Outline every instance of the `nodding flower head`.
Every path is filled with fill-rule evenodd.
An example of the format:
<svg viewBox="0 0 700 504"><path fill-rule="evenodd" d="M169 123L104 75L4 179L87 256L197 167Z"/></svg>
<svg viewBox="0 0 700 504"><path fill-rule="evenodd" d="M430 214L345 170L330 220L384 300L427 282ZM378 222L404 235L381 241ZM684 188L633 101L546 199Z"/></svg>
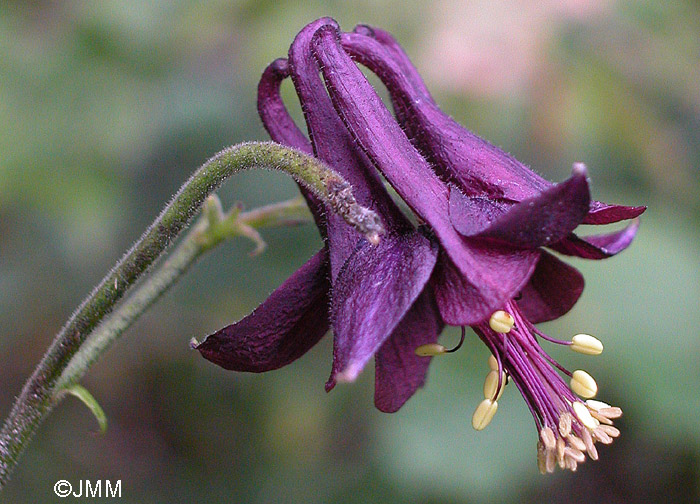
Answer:
<svg viewBox="0 0 700 504"><path fill-rule="evenodd" d="M541 349L538 340L559 342L584 355L601 354L603 345L593 336L578 334L569 341L556 341L536 329L533 324L561 317L573 307L583 290L583 275L545 249L589 259L603 259L624 250L636 235L638 220L611 234L581 237L573 232L579 224L605 224L638 217L645 208L608 205L591 199L587 169L575 162L569 180L556 184L547 181L508 154L453 121L439 109L413 65L395 40L384 31L359 25L353 33L341 33L336 22L326 17L307 25L292 42L287 59L277 59L267 68L260 83L258 107L264 125L274 140L314 154L342 174L352 186L359 202L378 213L387 229L379 244L371 246L343 221L306 195L324 241L324 247L248 317L215 333L196 347L203 356L230 370L259 372L275 369L293 361L315 344L331 326L335 336L332 368L326 389L355 379L373 355L375 359L375 404L381 411L395 412L423 385L430 357L454 352L436 342L445 324L472 328L492 352L483 397L472 418L473 428L483 430L495 415L503 388L511 380L522 394L533 415L538 432L538 459L541 471L550 472L557 466L574 470L586 457L597 459L596 442L608 443L620 433L611 423L622 411L592 399L597 393L597 382L584 370L568 371ZM304 112L308 137L295 125L280 96L280 83L290 76ZM387 87L395 110L392 115L355 63L366 65ZM409 220L388 194L381 174L416 217Z"/></svg>

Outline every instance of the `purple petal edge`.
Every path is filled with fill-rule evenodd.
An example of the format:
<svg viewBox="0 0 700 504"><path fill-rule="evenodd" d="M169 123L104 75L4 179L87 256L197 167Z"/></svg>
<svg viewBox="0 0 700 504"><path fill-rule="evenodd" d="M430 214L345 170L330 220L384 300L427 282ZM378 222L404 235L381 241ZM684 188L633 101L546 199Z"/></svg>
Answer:
<svg viewBox="0 0 700 504"><path fill-rule="evenodd" d="M591 224L595 225L608 224L631 219L638 217L646 210L647 206L631 206L611 205L597 201L591 201L589 212L582 224Z"/></svg>
<svg viewBox="0 0 700 504"><path fill-rule="evenodd" d="M553 320L567 313L576 303L584 289L584 279L580 272L573 267L563 262L551 254L542 251L541 257L530 280L521 292L522 296L518 304L530 322L537 323Z"/></svg>
<svg viewBox="0 0 700 504"><path fill-rule="evenodd" d="M415 349L420 345L437 342L438 337L444 327L430 289L425 289L389 337L382 345L375 356L375 392L374 399L375 405L381 412L392 413L398 411L409 398L424 384L431 357L420 357L415 354Z"/></svg>
<svg viewBox="0 0 700 504"><path fill-rule="evenodd" d="M588 212L590 197L585 167L581 164L575 164L572 175L568 180L553 186L534 197L526 199L509 207L505 213L495 217L492 208L488 208L487 217L494 220L476 233L473 232L474 214L478 212L473 208L474 200L482 202L483 198L467 197L455 188L450 193L450 218L456 230L465 236L496 239L516 247L533 249L559 241L571 233L581 222Z"/></svg>
<svg viewBox="0 0 700 504"><path fill-rule="evenodd" d="M612 233L580 237L573 233L566 238L557 243L549 246L552 249L563 254L588 259L598 260L611 257L626 249L632 242L636 235L640 223L639 219L636 219L623 229Z"/></svg>
<svg viewBox="0 0 700 504"><path fill-rule="evenodd" d="M290 277L247 317L212 334L195 347L204 358L228 370L255 372L263 372L273 370L289 364L314 346L329 329L328 312L329 270L327 249L323 248Z"/></svg>

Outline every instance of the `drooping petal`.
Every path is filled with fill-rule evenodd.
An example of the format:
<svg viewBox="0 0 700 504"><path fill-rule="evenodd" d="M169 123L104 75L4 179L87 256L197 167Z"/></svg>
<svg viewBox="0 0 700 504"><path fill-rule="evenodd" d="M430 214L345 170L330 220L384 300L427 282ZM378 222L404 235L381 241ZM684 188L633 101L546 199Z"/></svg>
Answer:
<svg viewBox="0 0 700 504"><path fill-rule="evenodd" d="M524 288L526 282L536 265L533 263L532 270L511 296L502 298L492 291L484 291L484 287L478 287L466 280L464 276L449 258L441 251L432 277L430 281L441 316L445 323L456 326L471 325L481 322L502 306ZM499 264L493 264L493 276L495 282L500 278L507 280L513 261L504 260ZM474 246L482 247L486 250L494 248L497 244L474 241ZM539 255L540 251L520 251L528 256L533 253Z"/></svg>
<svg viewBox="0 0 700 504"><path fill-rule="evenodd" d="M467 196L456 186L450 187L449 206L450 221L456 230L463 236L476 236L488 229L514 206L513 202L493 199L483 196Z"/></svg>
<svg viewBox="0 0 700 504"><path fill-rule="evenodd" d="M423 94L425 98L433 102L434 101L428 89L419 73L407 55L392 35L384 30L366 25L360 24L353 29L353 32L362 35L375 39L390 53L396 63L400 68L403 74L409 81L416 90ZM340 38L344 38L347 34L343 33Z"/></svg>
<svg viewBox="0 0 700 504"><path fill-rule="evenodd" d="M381 411L389 413L397 411L425 382L425 377L431 358L417 356L414 351L418 346L429 343L435 343L444 326L441 320L431 292L427 288L418 298L388 339L382 345L375 355L375 406Z"/></svg>
<svg viewBox="0 0 700 504"><path fill-rule="evenodd" d="M352 57L375 73L386 86L393 101L400 109L397 113L403 128L414 143L445 179L455 181L466 195L481 195L518 201L531 197L552 185L509 154L464 128L439 109L432 100L427 98L422 90L425 86L414 86L415 72L412 79L407 78L401 65L391 54L401 50L398 44L392 44L389 51L376 39L356 33L349 33L342 36L343 47ZM409 59L404 55L401 60Z"/></svg>
<svg viewBox="0 0 700 504"><path fill-rule="evenodd" d="M304 27L296 37L289 50L289 63L291 76L301 103L315 155L332 167L345 178L353 188L353 193L358 202L374 210L382 217L385 227L390 231L394 229L407 230L412 228L386 192L376 172L371 168L371 164L364 153L355 143L333 106L319 74L318 64L311 54L310 45L313 34L321 26L337 27L335 21L329 18L321 18ZM360 237L358 233L336 214L327 216L332 278L335 279L340 269L353 251Z"/></svg>
<svg viewBox="0 0 700 504"><path fill-rule="evenodd" d="M331 376L326 386L327 390L331 389L337 381L353 381L368 361L392 333L422 291L434 268L438 248L425 237L418 233L385 236L376 247L362 242L346 262L334 283L331 313L335 335L334 344L334 360Z"/></svg>
<svg viewBox="0 0 700 504"><path fill-rule="evenodd" d="M623 229L612 233L580 237L573 233L563 240L550 246L553 250L566 255L575 256L587 259L604 259L615 255L628 247L634 239L639 226L639 220L635 219L633 222Z"/></svg>
<svg viewBox="0 0 700 504"><path fill-rule="evenodd" d="M584 279L580 272L574 268L561 261L551 254L543 251L540 259L530 280L523 289L518 304L531 323L539 323L555 319L567 313L575 304L579 298L584 288Z"/></svg>
<svg viewBox="0 0 700 504"><path fill-rule="evenodd" d="M591 201L589 212L582 224L592 224L596 225L613 223L638 217L646 210L646 206L631 206L611 205L597 201Z"/></svg>
<svg viewBox="0 0 700 504"><path fill-rule="evenodd" d="M342 34L342 45L352 57L375 73L387 87L401 125L411 139L446 179L456 182L467 195L487 195L491 197L519 201L533 196L549 187L550 183L508 154L464 128L439 109L429 94L419 74L401 47L391 35L381 29L361 26L352 33ZM583 224L605 224L634 218L640 215L647 207L628 207L592 201L590 211Z"/></svg>
<svg viewBox="0 0 700 504"><path fill-rule="evenodd" d="M238 322L224 328L209 336L195 347L206 359L226 369L238 371L263 372L279 368L295 360L316 344L329 329L328 310L330 285L328 279L329 274L328 255L325 247L310 259L249 315Z"/></svg>
<svg viewBox="0 0 700 504"><path fill-rule="evenodd" d="M449 221L448 208L448 187L433 171L430 166L415 149L366 79L339 45L339 34L333 27L323 26L314 34L313 45L314 53L318 60L330 95L336 108L357 141L394 188L415 213L428 223L465 281L473 286L473 296L464 303L472 305L475 316L485 316L487 312L513 296L527 280L538 258L537 252L519 251L494 246L488 247L476 246L459 235Z"/></svg>
<svg viewBox="0 0 700 504"><path fill-rule="evenodd" d="M298 149L309 154L314 153L311 144L292 119L285 106L280 94L280 87L283 80L289 76L289 69L286 59L276 59L264 71L258 86L258 98L257 103L258 111L264 127L268 132L272 140L278 143ZM322 204L317 197L298 183L301 192L307 203L322 237L326 237L326 222Z"/></svg>
<svg viewBox="0 0 700 504"><path fill-rule="evenodd" d="M535 248L557 242L571 233L581 222L588 212L590 197L585 167L581 164L576 164L570 178L564 182L553 186L538 195L512 205L503 213L504 206L482 197L470 197L464 195L455 187L450 193L450 218L457 231L465 236L495 239L520 248Z"/></svg>

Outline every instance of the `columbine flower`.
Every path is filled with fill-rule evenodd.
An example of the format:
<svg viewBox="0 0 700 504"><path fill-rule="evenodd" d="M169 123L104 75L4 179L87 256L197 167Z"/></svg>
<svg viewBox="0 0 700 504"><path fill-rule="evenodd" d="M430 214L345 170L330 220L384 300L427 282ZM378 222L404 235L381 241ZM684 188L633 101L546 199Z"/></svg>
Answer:
<svg viewBox="0 0 700 504"><path fill-rule="evenodd" d="M287 60L277 60L266 70L259 88L259 111L272 139L313 153L344 175L353 186L358 202L375 210L384 219L387 234L375 248L367 245L343 222L311 205L326 246L247 318L210 336L198 348L205 357L229 369L263 371L284 365L308 350L332 324L335 335L333 370L326 388L331 389L336 381L353 381L371 356L376 353L375 405L384 411L396 411L423 382L430 356L451 352L435 342L444 324L472 327L492 352L491 368L484 387L484 400L477 406L472 423L479 430L487 426L497 409L497 402L507 381L512 379L531 408L540 436L538 448L540 468L549 472L557 465L574 470L586 453L596 459L595 441L607 443L618 434L611 421L622 412L599 402L583 401L597 394L597 383L584 371L569 372L540 349L538 338L554 341L532 325L564 315L578 299L584 286L581 274L542 248L599 260L627 247L636 233L637 222L618 233L583 239L572 233L580 223L599 224L637 217L645 208L606 205L590 199L586 168L575 163L571 177L560 185L547 182L513 158L452 121L438 109L408 58L388 34L363 27L355 34L340 35L336 22L325 18L308 25L294 40ZM291 74L306 119L310 143L294 124L279 97L279 84ZM388 86L398 119L392 116L345 50L375 72ZM392 202L373 168L379 169L423 225L416 230ZM565 344L582 353L599 354L603 344L590 336L578 335ZM572 379L567 386L557 369ZM330 296L330 310L323 309Z"/></svg>
<svg viewBox="0 0 700 504"><path fill-rule="evenodd" d="M585 452L597 459L594 441L609 442L617 433L610 420L621 413L618 408L590 406L577 397L590 398L598 392L596 382L584 371L570 373L540 349L537 337L555 341L537 330L532 323L559 317L573 306L584 285L579 273L543 250L543 246L589 258L603 258L614 254L628 246L638 227L636 222L621 232L585 240L572 233L580 223L605 223L638 216L645 209L607 205L590 200L585 167L575 163L571 178L562 184L550 184L505 153L452 122L435 107L416 73L406 71L408 60L396 45L388 50L377 44L369 51L353 53L375 63L369 67L390 85L392 75L404 86L389 87L402 126L396 122L341 45L340 33L328 24L317 31L313 47L334 105L355 139L415 213L431 227L442 247L431 282L443 320L452 325L471 325L494 354L497 365L486 384L484 398L473 416L473 427L483 429L497 410L497 400L507 375L513 379L531 409L541 435L540 467L551 472L554 464L574 470ZM575 349L597 350L589 338L580 337L570 345ZM442 346L428 345L417 349L423 355L437 355L448 352ZM400 126L408 132L437 169L437 174L411 143ZM555 368L572 377L568 387ZM426 107L435 113L435 118L423 113ZM401 94L404 87L415 94Z"/></svg>
<svg viewBox="0 0 700 504"><path fill-rule="evenodd" d="M318 66L308 46L316 29L331 21L322 19L302 29L290 48L289 61L280 59L272 63L264 73L259 88L259 108L262 120L273 140L313 153L335 169L351 183L356 200L380 214L387 232L376 246L370 246L349 226L332 212L322 216L318 207L311 207L327 246L296 273L248 317L211 335L197 347L203 356L228 369L261 372L285 365L305 352L326 332L330 321L335 334L333 367L327 390L332 389L337 381L353 381L371 357L376 354L375 404L381 411L397 411L424 381L428 360L417 357L413 351L416 347L436 340L443 327L431 289L426 287L436 262L437 248L431 240L415 229L392 201L364 153L358 148L333 107L319 74ZM311 144L290 118L279 95L280 82L290 74L293 80L304 112Z"/></svg>

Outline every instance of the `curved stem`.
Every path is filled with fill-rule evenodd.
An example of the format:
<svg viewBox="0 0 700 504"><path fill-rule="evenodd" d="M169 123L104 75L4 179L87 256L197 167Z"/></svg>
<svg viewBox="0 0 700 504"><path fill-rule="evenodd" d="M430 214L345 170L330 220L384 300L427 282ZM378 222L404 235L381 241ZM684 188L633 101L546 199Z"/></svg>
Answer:
<svg viewBox="0 0 700 504"><path fill-rule="evenodd" d="M79 382L88 370L98 359L137 319L178 281L200 257L226 239L236 236L248 236L245 230L307 222L311 220L308 208L301 198L273 204L242 213L235 209L227 216L216 215L212 218L212 213L220 211L220 205L214 195L211 203L197 222L161 265L150 274L145 282L135 288L116 310L95 329L90 337L71 360L57 382L55 388L55 394Z"/></svg>
<svg viewBox="0 0 700 504"><path fill-rule="evenodd" d="M224 181L234 173L245 169L258 168L280 170L289 174L315 194L367 237L372 242L376 242L383 229L377 215L356 203L349 185L344 179L311 156L270 142L258 143L246 143L227 148L210 159L195 172L136 243L85 299L57 335L47 352L23 388L0 432L0 490L4 487L21 453L35 432L38 426L55 404L54 391L58 380L86 339L126 292L149 268L181 232L202 205L206 197L219 188Z"/></svg>

